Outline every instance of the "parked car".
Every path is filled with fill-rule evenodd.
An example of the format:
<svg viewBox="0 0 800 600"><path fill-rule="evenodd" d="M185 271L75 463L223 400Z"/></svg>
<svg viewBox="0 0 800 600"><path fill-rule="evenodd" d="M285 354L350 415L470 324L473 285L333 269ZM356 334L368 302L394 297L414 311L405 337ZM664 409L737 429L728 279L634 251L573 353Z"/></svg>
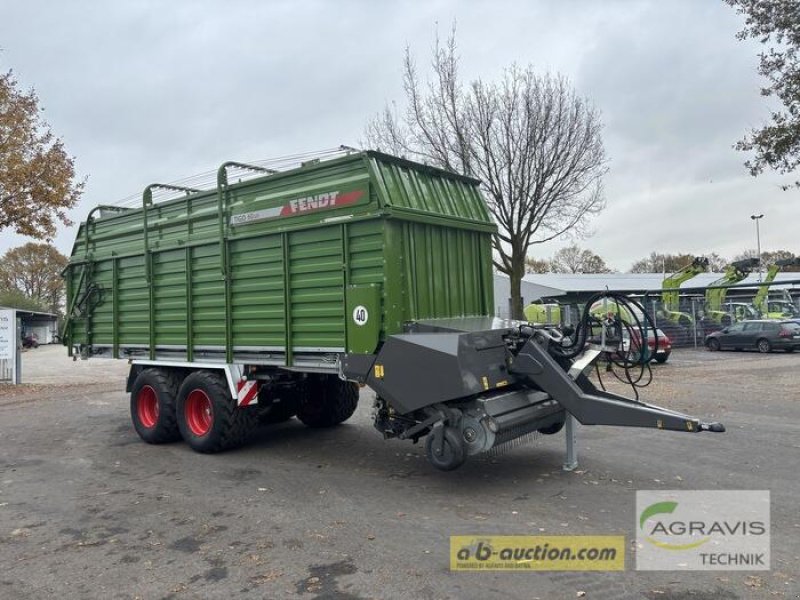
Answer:
<svg viewBox="0 0 800 600"><path fill-rule="evenodd" d="M724 349L756 349L760 352L767 353L773 350L781 349L787 352L792 352L800 347L800 324L790 320L746 320L729 326L706 336L705 344L708 349L714 351Z"/></svg>
<svg viewBox="0 0 800 600"><path fill-rule="evenodd" d="M652 329L648 329L648 343L651 359L661 364L666 363L671 353L672 347L672 343L669 337L660 329L655 329L655 336ZM626 329L623 332L623 348L627 351L629 347L629 335ZM641 347L640 340L640 335L638 331L633 330L633 336L637 347ZM656 351L656 337L658 342L658 348Z"/></svg>
<svg viewBox="0 0 800 600"><path fill-rule="evenodd" d="M38 348L39 344L38 340L38 336L35 334L29 334L22 337L22 348Z"/></svg>

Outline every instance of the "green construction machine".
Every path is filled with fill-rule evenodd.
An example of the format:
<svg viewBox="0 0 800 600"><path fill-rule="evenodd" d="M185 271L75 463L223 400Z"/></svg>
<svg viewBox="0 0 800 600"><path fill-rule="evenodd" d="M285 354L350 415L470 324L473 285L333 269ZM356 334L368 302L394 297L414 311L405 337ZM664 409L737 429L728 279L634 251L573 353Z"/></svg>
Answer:
<svg viewBox="0 0 800 600"><path fill-rule="evenodd" d="M795 319L800 318L800 311L790 294L786 290L782 290L783 297L777 299L773 298L766 301L766 313L764 313L764 318L775 319Z"/></svg>
<svg viewBox="0 0 800 600"><path fill-rule="evenodd" d="M800 266L800 258L796 257L785 259L781 259L770 265L764 280L752 302L753 306L760 316L767 318L791 318L800 316L800 312L790 298L788 299L769 299L769 289L775 278L782 268L792 266Z"/></svg>
<svg viewBox="0 0 800 600"><path fill-rule="evenodd" d="M734 320L739 320L756 317L755 313L750 306L745 303L726 303L726 299L728 290L727 286L733 285L745 279L760 262L756 257L733 262L727 266L722 277L710 284L707 288L705 294L705 302L706 306L705 315L706 320L718 325L726 326L731 324Z"/></svg>
<svg viewBox="0 0 800 600"><path fill-rule="evenodd" d="M659 315L659 322L666 320L670 326L687 328L693 326L694 322L692 315L680 311L680 302L679 289L682 284L707 270L709 262L706 257L695 257L693 261L670 276L665 278L662 283L662 298L663 308Z"/></svg>
<svg viewBox="0 0 800 600"><path fill-rule="evenodd" d="M548 303L534 302L525 307L523 312L526 320L531 323L550 324L554 324L558 325L562 323L562 319L561 306L556 303Z"/></svg>

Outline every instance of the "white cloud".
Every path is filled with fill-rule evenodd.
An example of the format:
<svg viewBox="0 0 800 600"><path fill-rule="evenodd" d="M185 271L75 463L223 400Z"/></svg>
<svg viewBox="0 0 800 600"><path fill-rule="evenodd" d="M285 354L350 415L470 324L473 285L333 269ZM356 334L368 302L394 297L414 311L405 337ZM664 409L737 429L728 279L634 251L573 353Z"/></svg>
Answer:
<svg viewBox="0 0 800 600"><path fill-rule="evenodd" d="M594 222L595 235L584 243L621 270L652 250L736 253L749 244L751 211L765 212L762 234L764 248L784 247L800 253L793 231L797 224L796 191L781 192L778 177L749 178L741 164L745 158L730 148L748 127L757 126L767 115L755 69L757 47L734 39L741 20L723 2L454 2L220 2L54 3L41 0L5 6L0 28L0 68L14 68L24 85L36 87L51 125L77 159L78 171L89 176L86 194L72 216L78 221L94 206L135 194L151 181L168 181L211 169L225 160L266 158L359 141L365 121L389 100L402 98L400 71L403 50L408 43L424 69L437 27L444 36L456 18L463 76L491 79L513 61L562 72L602 110L606 124L605 138L612 168L606 182L609 209ZM61 231L56 241L62 251L69 252L75 229ZM3 231L0 251L24 241ZM535 251L550 254L562 244L551 244Z"/></svg>

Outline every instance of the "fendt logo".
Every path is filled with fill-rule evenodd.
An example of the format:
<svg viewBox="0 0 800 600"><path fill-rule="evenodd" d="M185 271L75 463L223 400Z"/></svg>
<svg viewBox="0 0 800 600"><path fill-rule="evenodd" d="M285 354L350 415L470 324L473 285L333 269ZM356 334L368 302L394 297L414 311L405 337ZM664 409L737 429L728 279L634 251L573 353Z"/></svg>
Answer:
<svg viewBox="0 0 800 600"><path fill-rule="evenodd" d="M292 200L283 207L283 211L287 211L291 214L302 212L306 212L336 206L341 192L335 191L332 192L304 197ZM346 197L341 196L342 204L347 204Z"/></svg>
<svg viewBox="0 0 800 600"><path fill-rule="evenodd" d="M638 517L637 522L637 569L652 570L686 569L690 570L747 568L752 569L769 569L769 491L683 491L663 492L638 491L637 496Z"/></svg>
<svg viewBox="0 0 800 600"><path fill-rule="evenodd" d="M281 206L231 216L231 226L245 225L274 218L286 217L355 204L366 194L365 190L355 190L342 193L338 190L291 199ZM258 197L252 201L256 202L262 199Z"/></svg>

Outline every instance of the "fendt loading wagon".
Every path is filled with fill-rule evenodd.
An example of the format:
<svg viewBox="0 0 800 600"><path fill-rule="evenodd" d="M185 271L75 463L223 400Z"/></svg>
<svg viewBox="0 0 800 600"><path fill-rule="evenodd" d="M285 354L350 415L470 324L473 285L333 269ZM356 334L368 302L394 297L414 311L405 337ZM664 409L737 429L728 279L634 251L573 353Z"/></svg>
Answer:
<svg viewBox="0 0 800 600"><path fill-rule="evenodd" d="M259 421L276 422L295 417L310 427L329 427L347 420L355 410L363 383L375 390L375 426L386 437L426 441L427 458L439 469L457 468L466 458L533 432L556 433L570 412L582 423L649 427L691 432L724 430L723 426L598 390L583 373L603 350L593 345L588 314L573 331L493 319L492 234L495 230L477 180L368 150L308 163L282 172L229 162L218 170L216 188L201 190L155 184L145 190L141 208L97 207L80 227L65 276L69 301L63 339L73 356L129 359L131 366L127 384L134 427L144 442L161 443L183 438L195 451L215 452L240 444ZM154 203L154 191L168 189L179 196ZM231 170L258 174L250 179L229 182Z"/></svg>

